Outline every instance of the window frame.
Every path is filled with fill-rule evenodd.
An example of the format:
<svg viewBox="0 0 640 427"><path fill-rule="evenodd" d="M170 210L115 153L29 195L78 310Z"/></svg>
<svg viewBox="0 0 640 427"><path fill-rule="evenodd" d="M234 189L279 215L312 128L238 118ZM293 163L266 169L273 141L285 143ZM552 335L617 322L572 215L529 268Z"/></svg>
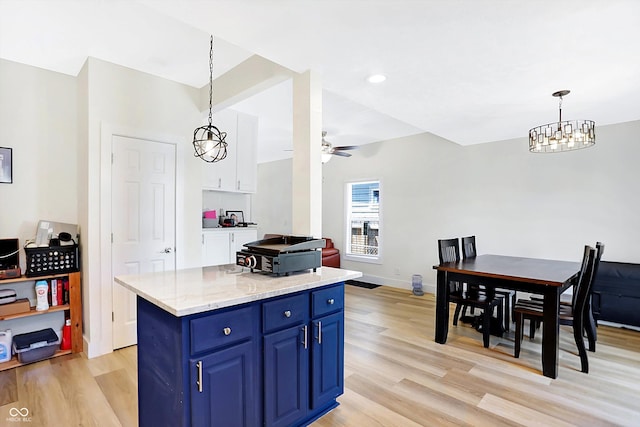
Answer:
<svg viewBox="0 0 640 427"><path fill-rule="evenodd" d="M344 214L345 218L344 226L345 246L343 258L348 261L360 262L376 264L383 264L383 201L379 194L383 194L383 188L382 180L378 178L371 179L354 180L345 182L344 192L345 208ZM364 184L373 182L378 183L378 193L377 198L378 202L378 234L377 238L378 242L378 255L355 254L350 252L351 244L351 234L352 230L351 225L351 203L353 185Z"/></svg>

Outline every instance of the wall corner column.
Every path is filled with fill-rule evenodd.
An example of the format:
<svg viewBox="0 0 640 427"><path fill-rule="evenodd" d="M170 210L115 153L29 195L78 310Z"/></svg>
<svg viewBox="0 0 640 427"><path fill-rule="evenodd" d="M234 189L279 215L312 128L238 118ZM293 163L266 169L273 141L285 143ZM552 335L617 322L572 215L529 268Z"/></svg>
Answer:
<svg viewBox="0 0 640 427"><path fill-rule="evenodd" d="M293 76L293 128L292 209L292 231L294 235L314 236L318 238L322 237L322 171L321 152L322 118L322 87L320 78L314 71L308 71Z"/></svg>

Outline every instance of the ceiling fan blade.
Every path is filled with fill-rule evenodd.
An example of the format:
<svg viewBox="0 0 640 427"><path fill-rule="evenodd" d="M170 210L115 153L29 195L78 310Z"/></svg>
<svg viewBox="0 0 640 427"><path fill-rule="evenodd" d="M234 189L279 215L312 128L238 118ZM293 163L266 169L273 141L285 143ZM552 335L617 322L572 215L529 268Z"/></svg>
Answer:
<svg viewBox="0 0 640 427"><path fill-rule="evenodd" d="M353 150L358 148L358 146L340 146L336 147L333 147L333 150L345 151L348 150Z"/></svg>
<svg viewBox="0 0 640 427"><path fill-rule="evenodd" d="M334 151L330 154L343 157L350 157L353 155L351 154L346 152L338 151Z"/></svg>

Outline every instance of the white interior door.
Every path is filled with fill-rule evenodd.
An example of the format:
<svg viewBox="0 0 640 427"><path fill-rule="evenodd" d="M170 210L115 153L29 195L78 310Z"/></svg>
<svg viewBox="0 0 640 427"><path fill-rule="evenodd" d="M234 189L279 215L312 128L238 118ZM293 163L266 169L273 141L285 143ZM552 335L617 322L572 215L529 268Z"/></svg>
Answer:
<svg viewBox="0 0 640 427"><path fill-rule="evenodd" d="M175 269L175 215L176 145L113 135L112 140L112 275L135 274ZM113 297L113 345L114 349L136 344L137 340L136 324L137 320L135 294L112 281Z"/></svg>

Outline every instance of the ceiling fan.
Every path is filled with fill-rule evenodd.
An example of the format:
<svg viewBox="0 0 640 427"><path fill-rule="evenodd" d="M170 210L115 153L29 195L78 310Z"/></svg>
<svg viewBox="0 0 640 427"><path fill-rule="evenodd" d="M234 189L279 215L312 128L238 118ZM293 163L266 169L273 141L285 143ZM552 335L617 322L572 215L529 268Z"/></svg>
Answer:
<svg viewBox="0 0 640 427"><path fill-rule="evenodd" d="M351 157L352 154L345 152L349 150L353 150L357 148L357 146L341 146L333 147L332 144L325 139L327 132L322 130L322 163L326 163L330 160L332 155L344 157Z"/></svg>

